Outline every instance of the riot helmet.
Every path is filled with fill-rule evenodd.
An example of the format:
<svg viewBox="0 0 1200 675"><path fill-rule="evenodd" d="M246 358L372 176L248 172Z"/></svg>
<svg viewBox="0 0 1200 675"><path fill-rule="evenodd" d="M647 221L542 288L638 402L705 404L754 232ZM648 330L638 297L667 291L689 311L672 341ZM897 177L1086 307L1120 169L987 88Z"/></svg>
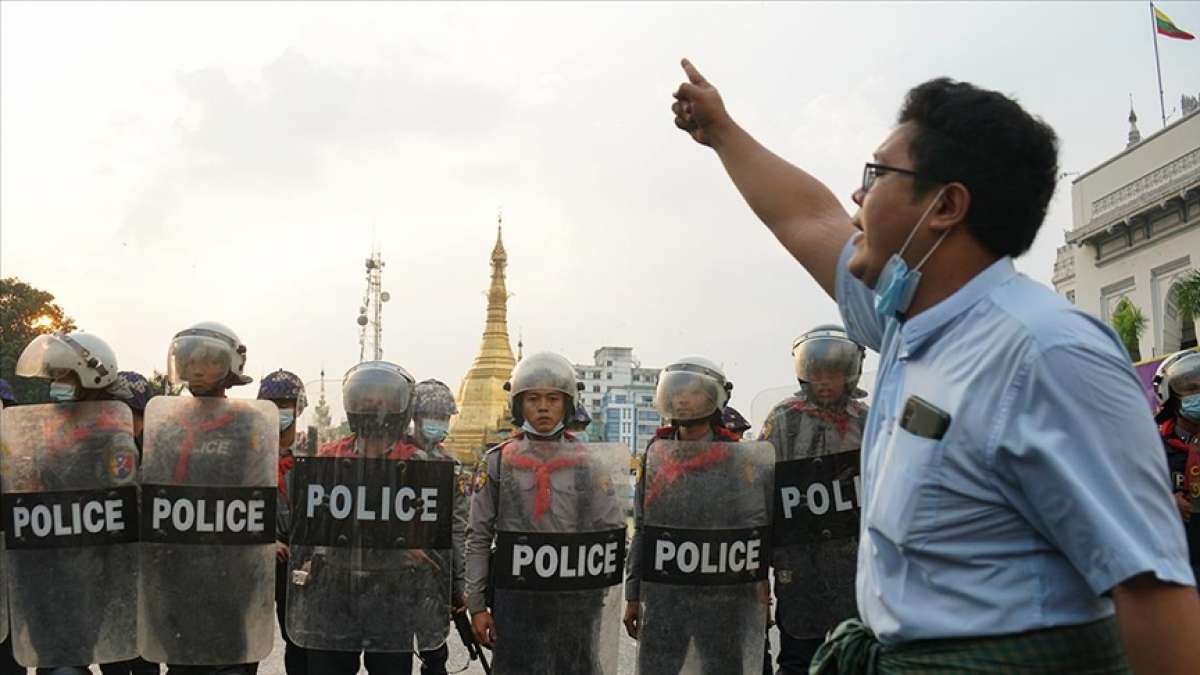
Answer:
<svg viewBox="0 0 1200 675"><path fill-rule="evenodd" d="M581 404L577 406L574 415L567 420L566 425L566 430L574 432L584 432L590 426L592 419L585 406Z"/></svg>
<svg viewBox="0 0 1200 675"><path fill-rule="evenodd" d="M1179 414L1194 422L1200 422L1200 352L1186 351L1171 356L1160 365L1152 382L1164 410L1169 410L1171 414Z"/></svg>
<svg viewBox="0 0 1200 675"><path fill-rule="evenodd" d="M304 384L296 374L280 369L265 376L260 383L257 399L273 401L279 409L280 425L281 433L294 427L296 421L307 406L307 400ZM282 404L293 402L294 409Z"/></svg>
<svg viewBox="0 0 1200 675"><path fill-rule="evenodd" d="M433 444L439 443L447 437L449 429L449 418L458 413L453 393L447 385L436 379L427 379L417 384L415 390L414 427L419 437Z"/></svg>
<svg viewBox="0 0 1200 675"><path fill-rule="evenodd" d="M415 389L416 395L414 417L448 418L458 413L454 396L449 387L441 381L434 379L427 379L417 384Z"/></svg>
<svg viewBox="0 0 1200 675"><path fill-rule="evenodd" d="M230 328L215 322L202 322L180 332L173 337L168 354L168 378L173 386L186 385L193 394L201 394L252 382L253 378L244 374L247 355L247 348Z"/></svg>
<svg viewBox="0 0 1200 675"><path fill-rule="evenodd" d="M114 383L118 376L117 359L114 351L98 336L78 331L77 332L40 335L28 344L17 360L15 372L20 377L45 379L53 381L62 379L72 372L77 376L79 385L86 389L103 389Z"/></svg>
<svg viewBox="0 0 1200 675"><path fill-rule="evenodd" d="M746 419L743 415L732 406L727 405L722 412L722 424L726 429L740 438L743 434L751 428L751 424Z"/></svg>
<svg viewBox="0 0 1200 675"><path fill-rule="evenodd" d="M27 346L18 359L15 370L17 376L51 380L49 399L58 402L107 399L127 400L133 395L126 382L118 377L116 356L112 349L98 336L82 332L39 335Z"/></svg>
<svg viewBox="0 0 1200 675"><path fill-rule="evenodd" d="M342 386L344 407L351 430L360 436L398 438L405 432L412 419L415 399L415 380L406 370L396 364L384 361L367 361L352 367L345 375Z"/></svg>
<svg viewBox="0 0 1200 675"><path fill-rule="evenodd" d="M1175 365L1188 358L1200 355L1200 353L1192 350L1184 350L1170 355L1160 363L1151 381L1155 395L1160 405L1164 405L1173 398L1177 398L1181 395L1171 389L1169 381L1172 375L1179 378L1188 368L1174 369Z"/></svg>
<svg viewBox="0 0 1200 675"><path fill-rule="evenodd" d="M672 423L686 424L716 417L716 423L720 424L719 415L728 403L733 386L726 378L720 366L710 360L700 357L686 357L667 366L660 374L655 397L655 406L662 417Z"/></svg>
<svg viewBox="0 0 1200 675"><path fill-rule="evenodd" d="M514 368L510 380L504 386L508 392L513 424L519 427L525 423L522 407L522 394L532 390L550 390L562 393L565 398L565 410L562 422L571 419L575 413L577 397L580 385L577 381L574 367L565 357L549 352L541 352L523 358Z"/></svg>
<svg viewBox="0 0 1200 675"><path fill-rule="evenodd" d="M149 401L155 394L150 382L142 374L132 371L121 371L117 374L129 386L132 395L127 402L135 414L143 414Z"/></svg>
<svg viewBox="0 0 1200 675"><path fill-rule="evenodd" d="M848 398L862 398L866 394L857 388L861 377L865 348L849 338L848 333L840 326L830 324L819 326L797 337L792 346L792 353L796 376L807 398L819 405L828 406L843 402Z"/></svg>

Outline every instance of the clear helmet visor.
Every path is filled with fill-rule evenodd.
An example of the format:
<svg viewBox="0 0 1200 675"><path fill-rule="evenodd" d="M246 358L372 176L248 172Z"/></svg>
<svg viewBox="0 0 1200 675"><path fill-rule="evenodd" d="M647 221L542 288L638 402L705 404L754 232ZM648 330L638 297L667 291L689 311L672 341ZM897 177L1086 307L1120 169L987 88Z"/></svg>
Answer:
<svg viewBox="0 0 1200 675"><path fill-rule="evenodd" d="M233 350L229 343L214 337L203 335L184 335L173 338L168 355L168 378L173 386L186 385L191 389L206 391L223 385L232 369L233 359Z"/></svg>
<svg viewBox="0 0 1200 675"><path fill-rule="evenodd" d="M1200 394L1200 352L1183 357L1171 365L1164 374L1164 379L1169 390L1174 396L1181 398Z"/></svg>
<svg viewBox="0 0 1200 675"><path fill-rule="evenodd" d="M15 367L15 374L21 377L57 380L74 371L73 365L79 360L73 349L64 341L56 335L45 334L37 337L27 345L19 357Z"/></svg>
<svg viewBox="0 0 1200 675"><path fill-rule="evenodd" d="M391 415L407 415L412 407L414 385L410 379L405 377L398 368L390 368L379 365L366 364L352 369L343 382L343 404L346 413L352 415L372 415L381 417Z"/></svg>
<svg viewBox="0 0 1200 675"><path fill-rule="evenodd" d="M840 379L847 382L860 376L862 364L862 353L857 344L845 338L833 337L822 337L803 341L794 348L793 355L796 375L799 380L807 382L827 381L833 379Z"/></svg>
<svg viewBox="0 0 1200 675"><path fill-rule="evenodd" d="M692 420L706 418L719 410L726 402L727 393L718 381L711 376L698 372L683 370L663 372L660 376L655 399L655 406L662 417L667 420Z"/></svg>

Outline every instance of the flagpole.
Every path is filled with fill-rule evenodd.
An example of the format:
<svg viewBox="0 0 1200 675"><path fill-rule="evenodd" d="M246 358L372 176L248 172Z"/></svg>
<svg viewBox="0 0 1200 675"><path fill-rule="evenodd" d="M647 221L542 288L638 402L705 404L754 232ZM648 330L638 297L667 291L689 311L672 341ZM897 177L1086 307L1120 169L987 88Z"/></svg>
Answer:
<svg viewBox="0 0 1200 675"><path fill-rule="evenodd" d="M1150 9L1150 15L1156 67L1158 87L1160 102L1160 110L1163 129L1166 125L1165 107L1158 47L1157 34L1158 36L1156 17L1154 11L1153 0L1149 1Z"/></svg>

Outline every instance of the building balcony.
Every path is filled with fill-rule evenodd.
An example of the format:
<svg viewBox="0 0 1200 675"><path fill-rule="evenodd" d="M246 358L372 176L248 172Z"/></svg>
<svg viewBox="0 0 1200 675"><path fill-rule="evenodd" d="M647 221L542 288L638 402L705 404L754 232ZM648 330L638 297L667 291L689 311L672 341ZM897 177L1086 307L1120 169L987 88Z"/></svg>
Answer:
<svg viewBox="0 0 1200 675"><path fill-rule="evenodd" d="M1200 148L1188 153L1152 172L1092 202L1090 220L1084 225L1068 233L1066 237L1069 244L1079 244L1110 233L1133 217L1144 211L1161 205L1173 198L1183 198L1188 191L1200 186Z"/></svg>
<svg viewBox="0 0 1200 675"><path fill-rule="evenodd" d="M1067 245L1058 247L1057 252L1057 257L1054 265L1052 281L1056 286L1075 277L1075 251L1073 245Z"/></svg>

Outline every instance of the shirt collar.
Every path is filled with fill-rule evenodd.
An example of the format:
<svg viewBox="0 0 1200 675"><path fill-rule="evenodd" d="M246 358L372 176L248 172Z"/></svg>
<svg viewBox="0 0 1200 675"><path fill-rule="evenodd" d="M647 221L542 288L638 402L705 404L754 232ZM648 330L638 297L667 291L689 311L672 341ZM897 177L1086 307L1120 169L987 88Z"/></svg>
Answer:
<svg viewBox="0 0 1200 675"><path fill-rule="evenodd" d="M901 351L899 355L901 359L909 358L921 350L935 333L985 298L996 288L1011 280L1017 274L1011 257L1002 257L978 274L962 287L929 309L900 324Z"/></svg>

